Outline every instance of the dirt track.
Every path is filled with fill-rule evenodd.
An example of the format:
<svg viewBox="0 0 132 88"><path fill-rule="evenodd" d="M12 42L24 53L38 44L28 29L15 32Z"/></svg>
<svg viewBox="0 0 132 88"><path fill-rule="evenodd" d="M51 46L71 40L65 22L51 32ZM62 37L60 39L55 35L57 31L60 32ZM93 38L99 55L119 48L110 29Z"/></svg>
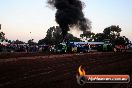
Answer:
<svg viewBox="0 0 132 88"><path fill-rule="evenodd" d="M83 86L79 86L76 81L76 75L78 72L78 70L77 70L80 65L82 65L86 71L87 74L130 74L128 75L132 76L132 53L117 53L119 54L111 53L94 53L90 54L71 54L59 55L41 56L31 57L27 57L4 59L0 59L0 88L132 88L132 82L131 82L128 84L87 84Z"/></svg>

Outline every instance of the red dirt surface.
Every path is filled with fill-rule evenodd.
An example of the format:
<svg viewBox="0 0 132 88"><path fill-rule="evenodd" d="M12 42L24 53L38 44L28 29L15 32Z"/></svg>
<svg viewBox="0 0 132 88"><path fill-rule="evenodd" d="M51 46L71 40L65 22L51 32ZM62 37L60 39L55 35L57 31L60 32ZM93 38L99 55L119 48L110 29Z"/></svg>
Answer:
<svg viewBox="0 0 132 88"><path fill-rule="evenodd" d="M78 68L81 64L86 71L86 74L126 74L130 75L131 78L132 74L132 53L90 53L88 54L73 54L55 55L51 55L28 57L21 57L4 59L0 59L0 88L132 88L132 82L124 84L86 84L82 86L78 85L76 81L76 74L78 74Z"/></svg>

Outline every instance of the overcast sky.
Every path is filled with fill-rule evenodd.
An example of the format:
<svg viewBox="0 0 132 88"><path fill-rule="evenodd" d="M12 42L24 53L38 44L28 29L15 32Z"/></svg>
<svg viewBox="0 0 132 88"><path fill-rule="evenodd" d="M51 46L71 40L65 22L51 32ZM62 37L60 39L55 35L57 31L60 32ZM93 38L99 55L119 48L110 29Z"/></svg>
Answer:
<svg viewBox="0 0 132 88"><path fill-rule="evenodd" d="M8 39L14 40L18 39L27 42L27 40L32 38L36 41L45 37L47 29L50 27L57 25L55 21L55 10L50 9L47 5L46 0L0 0L0 24L2 24L2 31L4 31ZM132 40L132 0L81 0L86 3L85 4L84 13L86 18L87 17L92 23L92 31L97 33L100 32L100 34L103 30L103 29L112 25L118 25L122 28L122 32L121 34L126 36L127 37L131 40ZM72 31L72 32L75 36L77 33L78 32Z"/></svg>

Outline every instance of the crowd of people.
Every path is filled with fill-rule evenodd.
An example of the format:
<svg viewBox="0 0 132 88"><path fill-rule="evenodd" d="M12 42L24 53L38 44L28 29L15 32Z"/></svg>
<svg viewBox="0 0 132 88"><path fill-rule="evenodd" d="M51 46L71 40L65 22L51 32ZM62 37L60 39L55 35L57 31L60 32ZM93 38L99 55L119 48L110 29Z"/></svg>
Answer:
<svg viewBox="0 0 132 88"><path fill-rule="evenodd" d="M7 45L0 44L0 53L3 52L12 52L10 53L17 52L23 52L27 53L30 52L28 53L32 52L30 53L41 52L54 52L59 53L57 52L62 53L60 52L64 53L69 52L67 53L74 52L89 52L94 50L98 51L102 51L100 52L105 51L107 52L112 51L116 51L114 52L118 51L116 52L122 51L120 52L125 51L126 51L127 47L126 49L126 46L120 45L121 46L117 45L119 46L116 45L115 47L110 46L112 45L104 44L99 44L92 46L94 45L89 45L85 44L77 46L76 44L76 46L72 43L68 45L64 44L52 45L53 46L47 45L40 45L36 44L32 45L26 44L5 44Z"/></svg>
<svg viewBox="0 0 132 88"><path fill-rule="evenodd" d="M49 50L49 46L43 45L36 45L22 44L12 44L4 45L0 44L0 52L45 52Z"/></svg>

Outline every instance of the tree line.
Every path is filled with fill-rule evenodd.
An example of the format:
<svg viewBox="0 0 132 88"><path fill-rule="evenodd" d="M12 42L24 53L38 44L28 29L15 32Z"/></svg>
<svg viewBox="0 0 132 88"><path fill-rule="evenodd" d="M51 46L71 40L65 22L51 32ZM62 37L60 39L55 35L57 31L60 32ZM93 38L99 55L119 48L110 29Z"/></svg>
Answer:
<svg viewBox="0 0 132 88"><path fill-rule="evenodd" d="M127 45L131 43L131 42L127 37L123 36L120 35L120 34L122 30L118 25L116 26L117 25L112 25L112 26L105 28L102 33L94 33L90 31L84 31L81 35L80 33L80 38L78 38L69 33L67 34L65 40L71 42L84 42L82 41L91 42L102 42L107 39L111 41L109 42L113 44L113 45L124 44L122 45ZM60 43L62 36L62 32L60 27L58 26L55 27L55 26L51 27L47 30L46 38L45 36L45 38L38 41L38 44L50 44L52 45Z"/></svg>
<svg viewBox="0 0 132 88"><path fill-rule="evenodd" d="M67 34L65 38L66 41L73 42L84 42L82 41L91 42L102 42L106 39L109 39L112 44L114 45L121 44L126 45L131 44L131 42L127 37L123 36L121 36L122 29L117 25L116 27L116 25L112 25L112 26L105 28L102 33L94 33L90 31L84 31L81 35L80 33L80 38L78 38L74 36L70 33ZM41 44L54 45L58 44L63 41L61 41L63 36L62 33L61 28L58 26L55 26L51 27L48 29L46 33L46 37L42 39L39 40L38 43L34 42L34 39L30 39L28 40L28 44L38 44L43 45ZM1 31L0 32L0 39L1 41L5 41L11 43L20 44L24 44L25 42L18 40L13 41L9 40L6 38L5 37L5 33Z"/></svg>

